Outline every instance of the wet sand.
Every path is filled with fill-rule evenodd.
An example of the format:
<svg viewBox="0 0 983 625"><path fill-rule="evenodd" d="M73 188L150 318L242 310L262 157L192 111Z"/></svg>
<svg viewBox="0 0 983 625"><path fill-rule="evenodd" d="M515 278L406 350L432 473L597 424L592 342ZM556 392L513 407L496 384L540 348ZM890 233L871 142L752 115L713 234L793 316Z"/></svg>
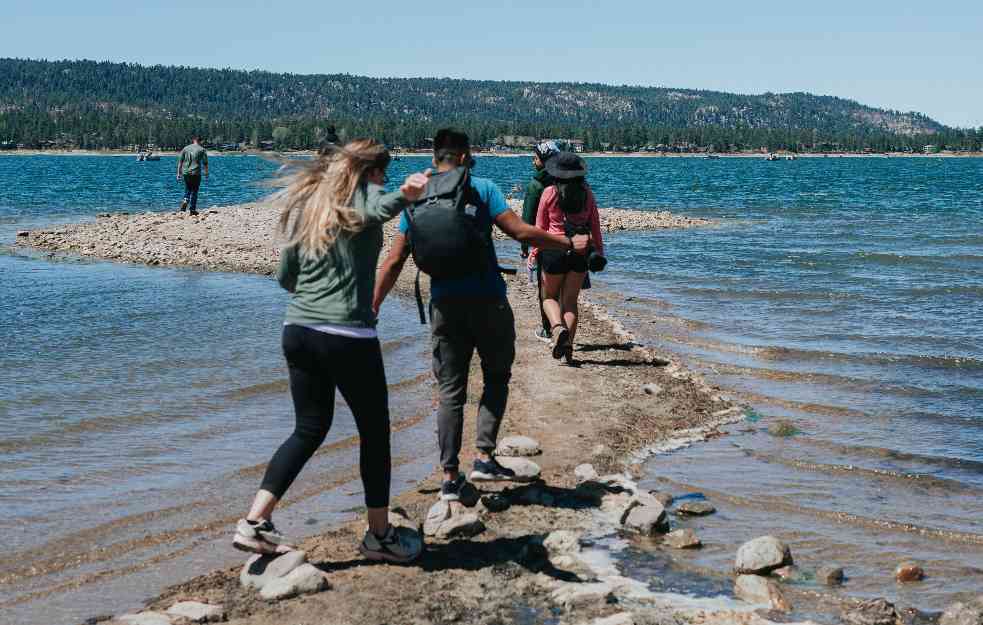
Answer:
<svg viewBox="0 0 983 625"><path fill-rule="evenodd" d="M726 605L694 605L679 597L647 595L631 585L619 587L609 595L567 606L558 594L610 576L602 566L558 565L541 548L542 538L555 529L569 529L588 537L615 531L605 511L575 496L575 466L589 462L601 473L639 471L632 454L650 446L714 438L723 424L739 418L742 411L700 376L683 369L672 354L655 352L634 342L634 338L599 305L584 304L574 367L561 366L549 356L547 347L531 337L540 322L535 290L522 275L509 279L509 298L515 312L518 340L509 407L500 435L527 435L539 440L545 453L533 459L542 466L542 483L507 490L512 506L504 512L481 512L487 531L469 540L430 540L421 561L411 566L369 565L355 551L365 526L358 519L303 542L310 560L328 574L332 588L326 592L272 604L239 587L237 567L217 571L170 588L147 605L162 609L179 600L191 599L224 604L231 622L256 625L302 622L375 623L536 623L552 618L565 623L589 623L594 618L630 611L638 622L762 622L764 617ZM18 237L18 243L57 256L84 256L155 265L185 265L205 269L272 273L277 254L271 227L273 216L257 204L208 212L197 218L163 214L109 216L87 224L45 229ZM392 501L421 523L440 486L437 472ZM480 393L480 371L473 367L464 441L473 440L475 402ZM651 224L623 223L623 230L710 224L663 215ZM412 268L406 267L396 291L411 293ZM662 549L656 541L636 538L630 544L645 549ZM467 466L473 458L473 451L466 443L461 460ZM645 384L659 385L655 395L642 390ZM792 603L808 600L788 590Z"/></svg>

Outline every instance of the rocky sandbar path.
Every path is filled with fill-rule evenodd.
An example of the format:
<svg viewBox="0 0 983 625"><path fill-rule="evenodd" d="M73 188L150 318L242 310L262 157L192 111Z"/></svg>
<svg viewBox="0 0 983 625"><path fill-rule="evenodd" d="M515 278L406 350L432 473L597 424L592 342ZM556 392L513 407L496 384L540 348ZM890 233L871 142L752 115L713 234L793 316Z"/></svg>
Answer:
<svg viewBox="0 0 983 625"><path fill-rule="evenodd" d="M235 624L328 623L369 624L462 623L496 624L554 622L576 625L594 623L767 623L765 618L747 608L700 605L648 592L645 582L624 578L612 563L585 554L593 536L622 531L643 549L695 547L695 535L663 543L659 536L676 524L664 509L672 503L668 494L641 492L633 482L634 452L684 434L690 441L717 435L717 428L741 417L741 411L699 376L684 369L670 356L639 345L600 305L584 304L575 367L561 366L550 357L547 347L531 337L540 322L535 289L521 276L508 278L518 337L509 408L500 435L530 437L511 446L535 455L520 460L538 464L539 478L528 484L484 486L481 499L455 505L452 514L469 522L452 528L441 521L428 533L426 550L418 562L407 566L368 563L356 552L364 525L357 519L301 543L307 561L323 574L325 582L304 596L272 598L242 584L239 567L216 571L172 587L147 603L146 622L179 623L181 611L221 605L221 617ZM273 211L259 203L203 212L199 217L161 213L105 216L90 223L37 230L18 237L20 244L50 252L141 263L269 274L278 260ZM410 524L423 529L439 492L440 474L436 473L393 499ZM710 223L665 214L605 211L606 231L696 226ZM464 440L473 440L475 404L482 388L476 359L471 378ZM407 268L396 290L408 292L413 271ZM473 450L465 444L461 462L470 466Z"/></svg>
<svg viewBox="0 0 983 625"><path fill-rule="evenodd" d="M17 233L16 245L40 250L54 254L73 255L118 261L159 265L196 267L216 271L235 271L268 274L274 270L278 257L278 240L274 237L277 214L271 207L262 203L252 203L203 210L196 218L180 213L105 213L90 222L56 226ZM614 209L601 209L602 228L605 232L636 231L707 226L712 221L660 212ZM388 233L395 232L395 222L389 222Z"/></svg>

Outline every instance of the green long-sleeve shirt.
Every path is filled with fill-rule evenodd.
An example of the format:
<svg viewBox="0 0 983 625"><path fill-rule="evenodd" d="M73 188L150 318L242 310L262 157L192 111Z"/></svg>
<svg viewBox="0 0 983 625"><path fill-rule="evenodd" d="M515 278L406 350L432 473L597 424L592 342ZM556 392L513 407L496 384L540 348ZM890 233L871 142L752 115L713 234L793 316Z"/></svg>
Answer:
<svg viewBox="0 0 983 625"><path fill-rule="evenodd" d="M383 245L382 224L398 215L407 204L399 191L386 194L382 186L369 183L360 186L354 194L352 205L364 218L364 229L353 235L340 235L323 256L309 257L293 245L282 250L277 276L280 285L293 294L286 312L286 322L306 325L333 324L355 327L374 327L378 321L371 307L378 259Z"/></svg>
<svg viewBox="0 0 983 625"><path fill-rule="evenodd" d="M536 225L537 215L540 200L545 188L553 183L552 177L544 170L537 170L533 177L527 185L523 203L522 217L524 222L531 225ZM528 244L523 243L521 247L524 253L528 251Z"/></svg>

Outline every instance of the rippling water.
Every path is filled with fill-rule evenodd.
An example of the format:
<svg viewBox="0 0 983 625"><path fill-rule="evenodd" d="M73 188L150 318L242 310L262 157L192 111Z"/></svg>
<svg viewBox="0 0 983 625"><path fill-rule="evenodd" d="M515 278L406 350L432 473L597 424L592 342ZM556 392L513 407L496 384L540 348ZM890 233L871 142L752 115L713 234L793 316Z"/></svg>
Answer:
<svg viewBox="0 0 983 625"><path fill-rule="evenodd" d="M788 537L805 569L827 560L841 562L851 580L838 595L892 597L905 604L934 610L983 586L983 233L983 161L976 159L801 159L797 161L591 158L591 182L602 206L668 210L721 220L714 228L610 236L611 266L598 281L597 297L613 301L642 341L671 350L753 408L747 421L730 427L732 435L650 460L648 484L678 493L702 491L721 511L715 516L689 522L709 546L698 554L671 555L672 566L699 571L728 569L737 543L769 531ZM199 504L201 523L218 522L255 487L255 467L289 429L290 416L277 340L284 297L267 278L88 263L62 263L0 255L0 356L0 462L2 527L17 560L39 559L37 550L57 538L110 545L145 531L177 532L181 524L161 510ZM139 164L125 157L2 157L0 166L0 241L8 242L16 229L121 210L166 210L181 198L171 160ZM427 403L425 341L410 309L393 309L383 321L391 381L410 380L393 420L413 421ZM201 194L205 207L254 199L264 192L256 183L276 167L255 157L213 158L213 175ZM508 189L528 178L528 159L479 159L476 171ZM0 590L0 602L99 570L97 562ZM924 561L930 577L921 584L898 587L890 576L894 565L905 557ZM351 450L343 445L312 469L328 481L351 467ZM666 558L634 551L624 566L642 576L664 567ZM340 496L308 506L320 524L353 498ZM426 158L406 158L393 164L391 179L426 165ZM103 528L115 519L124 525L153 512L119 536ZM786 419L797 435L773 437L767 429ZM338 441L351 435L339 422Z"/></svg>

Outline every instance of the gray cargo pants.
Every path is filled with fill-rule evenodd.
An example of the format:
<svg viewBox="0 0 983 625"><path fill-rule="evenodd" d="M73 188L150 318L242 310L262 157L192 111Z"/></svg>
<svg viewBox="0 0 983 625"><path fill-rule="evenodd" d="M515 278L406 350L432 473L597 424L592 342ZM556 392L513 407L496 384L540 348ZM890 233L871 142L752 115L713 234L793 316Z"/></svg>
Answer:
<svg viewBox="0 0 983 625"><path fill-rule="evenodd" d="M462 439L464 406L467 400L467 390L472 354L477 350L481 363L484 386L478 409L476 447L481 451L492 452L496 447L498 433L506 407L511 369L515 356L515 332L513 312L507 301L494 299L452 299L431 303L433 369L439 388L438 437L442 467L446 470L458 470Z"/></svg>

